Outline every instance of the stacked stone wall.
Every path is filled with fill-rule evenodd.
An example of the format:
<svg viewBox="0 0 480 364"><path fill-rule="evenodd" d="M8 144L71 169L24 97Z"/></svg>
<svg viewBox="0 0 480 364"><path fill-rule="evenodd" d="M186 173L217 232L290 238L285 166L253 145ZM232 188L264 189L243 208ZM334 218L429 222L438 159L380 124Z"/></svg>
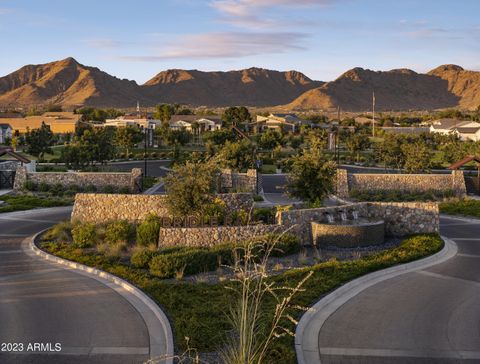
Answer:
<svg viewBox="0 0 480 364"><path fill-rule="evenodd" d="M83 222L102 223L115 220L127 220L133 222L142 220L148 215L153 213L160 217L171 217L167 208L166 196L162 195L129 195L85 193L80 193L75 196L75 201L72 214L72 219ZM235 211L242 209L248 212L252 209L253 203L252 194L219 194L215 196L225 202L226 214L231 214Z"/></svg>
<svg viewBox="0 0 480 364"><path fill-rule="evenodd" d="M232 242L237 242L245 240L270 233L280 233L285 230L285 227L278 225L245 225L241 226L224 226L208 227L186 228L160 228L159 247L178 246L201 247L212 247L223 243Z"/></svg>
<svg viewBox="0 0 480 364"><path fill-rule="evenodd" d="M142 170L136 168L132 169L131 173L120 172L116 173L94 172L27 172L25 167L18 167L16 175L14 189L18 190L21 189L26 181L30 181L37 184L57 185L59 184L67 188L74 185L84 188L90 185L94 186L99 190L108 186L112 186L119 189L126 188L131 192L139 192L141 182Z"/></svg>
<svg viewBox="0 0 480 364"><path fill-rule="evenodd" d="M383 191L398 190L406 192L426 192L430 190L441 192L452 191L458 196L463 196L466 192L465 181L463 171L458 170L454 171L450 174L371 174L349 173L345 170L339 169L337 172L337 195L343 198L347 198L351 190L366 191Z"/></svg>

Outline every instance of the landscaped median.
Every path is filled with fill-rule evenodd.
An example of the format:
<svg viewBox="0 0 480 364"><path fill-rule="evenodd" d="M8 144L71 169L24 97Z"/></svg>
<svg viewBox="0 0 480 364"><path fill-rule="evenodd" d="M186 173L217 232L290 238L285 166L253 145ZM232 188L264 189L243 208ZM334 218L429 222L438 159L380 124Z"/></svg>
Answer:
<svg viewBox="0 0 480 364"><path fill-rule="evenodd" d="M453 200L444 202L439 205L440 211L442 213L453 215L467 216L471 217L480 218L480 201L471 199L457 199Z"/></svg>
<svg viewBox="0 0 480 364"><path fill-rule="evenodd" d="M88 227L81 231L73 231L77 235L77 244L71 241L72 227L68 222L55 227L47 233L39 244L40 248L54 255L100 269L120 277L132 283L144 291L160 305L171 320L178 352L182 352L188 346L204 353L216 352L221 348L226 336L232 327L227 314L238 299L236 291L228 288L235 288L239 284L227 276L221 280L211 281L200 279L188 280L182 279L184 274L208 270L218 270L219 264L232 263L231 244L222 247L198 249L186 248L172 248L154 252L152 248L136 248L130 259L102 246L105 242L97 242L100 248L88 244L84 245L78 243L83 238L91 238L92 229ZM323 295L333 290L348 281L368 273L395 265L415 260L433 254L442 248L443 242L437 234L411 236L405 239L398 246L354 260L345 261L329 260L313 265L274 273L267 279L283 286L294 287L312 271L312 275L304 284L302 290L293 297L292 306L309 307ZM269 350L267 357L269 363L296 363L293 338L287 335L274 341ZM272 297L267 296L262 308L268 317L272 315L276 304ZM122 225L103 229L104 236L122 236ZM283 244L282 249L290 250L284 254L295 252L293 240L288 238ZM288 331L295 332L294 322L285 320L282 324ZM292 318L299 318L301 311L290 309ZM149 230L145 226L141 231ZM166 278L174 276L178 279Z"/></svg>
<svg viewBox="0 0 480 364"><path fill-rule="evenodd" d="M44 208L60 206L67 206L73 204L73 199L70 197L57 197L45 196L23 195L11 195L9 194L0 196L0 201L4 201L0 205L0 213L9 212L28 210L36 208Z"/></svg>

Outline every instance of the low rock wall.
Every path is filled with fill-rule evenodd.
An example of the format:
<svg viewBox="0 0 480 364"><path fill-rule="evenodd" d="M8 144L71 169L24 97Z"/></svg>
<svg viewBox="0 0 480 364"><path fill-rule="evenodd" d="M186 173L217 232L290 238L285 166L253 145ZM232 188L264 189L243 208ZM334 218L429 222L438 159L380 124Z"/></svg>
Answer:
<svg viewBox="0 0 480 364"><path fill-rule="evenodd" d="M171 217L167 210L166 196L162 195L129 195L86 193L80 193L75 196L75 201L72 214L72 219L83 222L102 223L114 220L126 220L134 222L144 219L148 215L153 213L161 217ZM240 194L218 194L217 197L225 202L226 214L231 214L235 211L242 209L248 211L253 207L253 199L251 194L245 193Z"/></svg>
<svg viewBox="0 0 480 364"><path fill-rule="evenodd" d="M128 188L129 191L134 193L139 191L141 184L142 173L141 169L135 168L129 173L120 172L116 173L94 172L28 172L24 166L17 169L14 187L15 190L20 190L26 181L31 181L37 184L44 183L48 185L56 185L60 184L66 188L70 186L75 185L84 188L90 185L94 186L99 190L108 186L112 186L116 188Z"/></svg>
<svg viewBox="0 0 480 364"><path fill-rule="evenodd" d="M461 196L466 195L466 189L463 171L458 170L454 171L450 174L372 174L350 173L340 168L337 172L337 195L343 198L347 198L351 190L368 191L378 191L399 190L407 192L425 192L431 190L441 192L452 190L456 195Z"/></svg>
<svg viewBox="0 0 480 364"><path fill-rule="evenodd" d="M159 247L179 246L198 247L210 247L224 243L231 242L237 242L270 233L280 233L286 229L282 226L276 225L245 225L241 226L222 226L208 227L186 228L161 228L159 236Z"/></svg>

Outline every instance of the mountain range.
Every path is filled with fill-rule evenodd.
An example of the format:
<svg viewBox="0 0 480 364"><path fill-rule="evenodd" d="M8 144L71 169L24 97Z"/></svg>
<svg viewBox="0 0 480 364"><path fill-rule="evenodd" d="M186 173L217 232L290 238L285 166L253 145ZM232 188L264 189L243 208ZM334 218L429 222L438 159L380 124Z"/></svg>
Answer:
<svg viewBox="0 0 480 364"><path fill-rule="evenodd" d="M332 82L314 81L298 71L282 72L257 68L223 72L208 72L174 69L161 72L141 86L132 81L115 77L97 68L82 65L72 58L62 60L40 65L27 65L8 75L0 78L0 107L12 107L51 104L59 104L67 108L82 106L109 107L133 107L138 100L143 106L151 106L161 103L180 103L195 106L223 106L240 105L262 107L273 107L291 110L324 110L340 108L346 111L363 111L371 109L373 91L375 96L377 110L420 110L453 107L464 109L476 109L480 104L480 72L465 70L457 65L443 65L423 74L407 69L399 69L388 71L373 71L361 68L355 68L346 72Z"/></svg>

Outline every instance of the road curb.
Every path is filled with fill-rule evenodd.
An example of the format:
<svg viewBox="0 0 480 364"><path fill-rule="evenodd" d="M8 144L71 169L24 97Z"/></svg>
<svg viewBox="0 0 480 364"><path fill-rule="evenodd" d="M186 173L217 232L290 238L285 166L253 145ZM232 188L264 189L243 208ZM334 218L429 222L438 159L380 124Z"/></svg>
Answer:
<svg viewBox="0 0 480 364"><path fill-rule="evenodd" d="M410 272L426 268L443 262L451 258L457 254L457 245L451 240L442 236L444 243L444 247L438 252L428 257L415 261L370 273L347 283L324 297L306 311L298 323L295 334L295 347L298 364L320 364L320 350L318 342L318 338L321 328L327 319L346 302L367 288L385 280Z"/></svg>
<svg viewBox="0 0 480 364"><path fill-rule="evenodd" d="M130 283L116 276L98 269L51 255L38 248L35 244L37 237L45 231L42 231L24 240L25 246L22 242L22 247L28 254L32 254L54 263L65 266L71 269L76 270L81 274L92 278L113 289L134 306L145 322L149 333L150 341L150 360L156 363L167 364L173 364L174 349L173 340L173 333L170 324L166 315L151 298L138 288Z"/></svg>

